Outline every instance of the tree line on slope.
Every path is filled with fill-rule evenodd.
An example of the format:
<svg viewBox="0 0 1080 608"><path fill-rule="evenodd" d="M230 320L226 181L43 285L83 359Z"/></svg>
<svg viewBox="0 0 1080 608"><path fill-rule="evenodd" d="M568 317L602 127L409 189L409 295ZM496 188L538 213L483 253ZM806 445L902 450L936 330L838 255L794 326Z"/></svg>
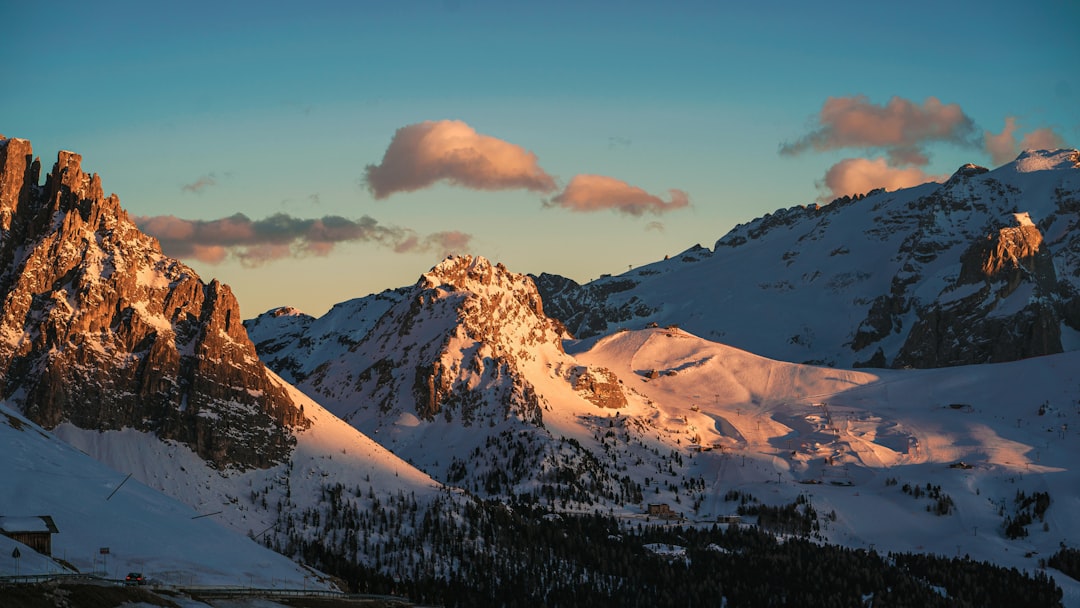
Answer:
<svg viewBox="0 0 1080 608"><path fill-rule="evenodd" d="M298 558L345 580L357 591L406 595L418 603L436 603L448 606L658 606L719 605L723 597L730 605L860 607L873 597L873 606L1046 607L1061 606L1061 589L1041 570L1031 576L986 562L921 554L887 554L811 542L802 526L783 526L792 535L781 538L756 526L737 525L700 527L631 523L606 515L559 516L537 505L444 501L422 515L410 508L404 498L405 514L393 516L349 512L346 516L362 538L367 538L364 527L382 528L382 549L369 545L376 555L374 562L358 558L359 544L295 535L286 543ZM807 514L806 504L769 508L769 512ZM666 544L680 549L660 555L649 547ZM405 533L394 539L394 523Z"/></svg>

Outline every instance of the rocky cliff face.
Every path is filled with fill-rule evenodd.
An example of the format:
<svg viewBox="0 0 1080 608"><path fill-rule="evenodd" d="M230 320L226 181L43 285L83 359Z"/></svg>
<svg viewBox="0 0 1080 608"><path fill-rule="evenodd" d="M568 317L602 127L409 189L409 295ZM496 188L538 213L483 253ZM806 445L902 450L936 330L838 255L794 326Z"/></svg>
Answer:
<svg viewBox="0 0 1080 608"><path fill-rule="evenodd" d="M490 497L557 491L584 501L587 497L640 495L640 491L605 453L609 448L581 440L610 430L611 418L626 411L635 393L604 367L583 365L563 350L562 342L568 335L560 322L548 318L533 280L480 257L450 256L420 277L414 286L341 303L318 320L289 309L272 310L247 323L261 353L272 368L276 366L300 379L296 386L367 435L438 480Z"/></svg>
<svg viewBox="0 0 1080 608"><path fill-rule="evenodd" d="M1064 304L1075 298L1067 284L1058 281L1053 260L1041 233L1026 213L1016 214L1017 225L1003 227L972 243L960 257L960 269L955 281L939 298L921 311L895 361L896 366L935 367L1006 361L1062 352L1061 324L1080 326Z"/></svg>
<svg viewBox="0 0 1080 608"><path fill-rule="evenodd" d="M540 297L531 279L479 257L450 257L423 275L413 288L371 296L363 307L357 301L343 308L369 310L385 305L383 314L370 326L360 318L349 324L328 319L340 316L335 309L318 321L324 328L317 338L304 333L293 336L293 344L308 343L308 357L316 346L338 343L336 358L325 347L315 363L306 364L300 386L327 404L341 404L339 414L349 417L370 416L356 412L357 405L387 420L406 413L428 421L438 418L461 425L494 424L511 417L534 424L542 424L545 399L531 382L532 367L557 368L565 386L580 382L582 394L597 395L596 384L581 379L604 376L585 373L562 350L561 341L566 335L562 325L546 317ZM272 311L249 323L255 336L271 335L263 329L280 324ZM605 404L618 404L617 389L599 389ZM274 364L275 354L262 349L277 344L268 340L259 342L261 354ZM356 323L367 333L358 342L342 341L344 335L357 335ZM337 327L336 333L326 334L325 327Z"/></svg>
<svg viewBox="0 0 1080 608"><path fill-rule="evenodd" d="M163 255L156 241L138 230L113 195L104 196L99 176L82 172L80 155L62 151L43 185L39 184L40 167L27 140L0 140L0 390L0 396L15 403L38 423L50 428L65 420L87 429L135 428L186 444L215 466L264 467L285 458L294 442L289 428L306 425L305 418L261 364L242 324L237 303L228 287L215 281L205 284L190 268Z"/></svg>

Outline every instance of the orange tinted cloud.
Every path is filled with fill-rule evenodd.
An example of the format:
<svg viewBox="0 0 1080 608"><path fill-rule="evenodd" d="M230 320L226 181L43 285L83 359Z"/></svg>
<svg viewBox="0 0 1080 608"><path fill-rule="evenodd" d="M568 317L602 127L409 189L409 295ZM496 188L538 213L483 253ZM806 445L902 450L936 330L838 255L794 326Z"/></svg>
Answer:
<svg viewBox="0 0 1080 608"><path fill-rule="evenodd" d="M831 97L827 99L817 117L818 127L794 142L781 144L780 154L793 155L809 150L823 151L845 148L879 149L885 151L893 165L911 164L923 166L929 161L922 149L923 144L935 141L945 141L967 145L974 131L974 122L962 110L958 104L944 104L936 98L930 96L921 104L895 96L884 105L874 105L866 96L858 95L850 97Z"/></svg>
<svg viewBox="0 0 1080 608"><path fill-rule="evenodd" d="M1064 139L1050 128L1040 128L1027 133L1017 142L1016 135L1019 128L1016 117L1010 116L1005 118L1005 125L1001 133L995 135L989 131L984 132L984 144L994 164L998 165L1013 161L1022 150L1035 149L1057 149L1065 146Z"/></svg>
<svg viewBox="0 0 1080 608"><path fill-rule="evenodd" d="M1040 128L1026 134L1020 142L1020 150L1041 149L1058 149L1066 146L1064 139L1050 128Z"/></svg>
<svg viewBox="0 0 1080 608"><path fill-rule="evenodd" d="M278 259L308 255L327 256L337 244L345 242L373 242L398 252L434 252L440 255L465 252L472 238L469 234L458 232L443 232L422 236L407 228L382 225L367 215L355 221L335 215L312 219L296 218L280 212L263 220L252 220L241 213L216 220L186 220L174 216L136 217L135 221L140 229L158 239L165 253L174 257L193 259L215 264L225 261L230 255L246 266L254 266Z"/></svg>
<svg viewBox="0 0 1080 608"><path fill-rule="evenodd" d="M535 154L521 147L496 138L480 134L464 122L455 120L424 122L405 126L397 130L380 164L366 166L365 179L369 190L376 199L382 199L398 192L408 192L428 187L440 181L479 190L524 189L548 193L556 188L554 179L539 167Z"/></svg>
<svg viewBox="0 0 1080 608"><path fill-rule="evenodd" d="M424 252L433 251L443 257L450 254L466 251L471 240L471 235L456 231L434 233L426 236L411 233L394 246L394 251L398 253L415 252Z"/></svg>
<svg viewBox="0 0 1080 608"><path fill-rule="evenodd" d="M647 212L658 214L689 206L689 197L685 192L675 189L668 190L669 200L665 200L620 180L604 176L583 174L574 177L562 192L546 203L549 206L558 206L574 211L584 212L611 209L635 216L640 216Z"/></svg>
<svg viewBox="0 0 1080 608"><path fill-rule="evenodd" d="M865 193L876 188L891 190L919 185L931 181L944 181L949 176L930 176L917 167L899 168L893 167L883 158L871 159L853 158L843 160L833 166L826 172L823 182L819 185L827 189L830 193L821 199L827 201L841 196Z"/></svg>
<svg viewBox="0 0 1080 608"><path fill-rule="evenodd" d="M993 164L998 165L1008 162L1014 159L1017 155L1015 133L1017 126L1015 117L1010 116L1005 118L1005 126L1000 134L994 134L989 131L984 131L984 145L991 157Z"/></svg>

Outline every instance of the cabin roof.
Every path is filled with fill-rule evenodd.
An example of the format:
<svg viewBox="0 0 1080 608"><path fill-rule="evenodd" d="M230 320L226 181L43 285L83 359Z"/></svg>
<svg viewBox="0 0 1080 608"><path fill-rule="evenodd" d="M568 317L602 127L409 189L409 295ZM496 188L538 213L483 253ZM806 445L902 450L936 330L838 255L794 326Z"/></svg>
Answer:
<svg viewBox="0 0 1080 608"><path fill-rule="evenodd" d="M51 516L44 515L40 516L0 516L0 532L9 533L24 533L28 532L51 533L58 533L58 530Z"/></svg>

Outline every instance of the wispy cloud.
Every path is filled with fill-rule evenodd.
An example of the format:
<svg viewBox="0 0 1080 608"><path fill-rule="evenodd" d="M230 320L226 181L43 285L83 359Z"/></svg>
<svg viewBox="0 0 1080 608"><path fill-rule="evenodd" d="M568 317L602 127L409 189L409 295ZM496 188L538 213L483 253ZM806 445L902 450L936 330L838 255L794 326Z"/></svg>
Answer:
<svg viewBox="0 0 1080 608"><path fill-rule="evenodd" d="M931 96L920 104L900 97L893 97L885 105L876 105L863 95L848 97L830 97L824 103L816 119L817 125L812 131L793 142L782 144L779 152L784 155L796 155L809 150L822 151L850 148L884 151L893 166L928 164L928 157L923 147L930 142L948 142L971 146L975 128L975 122L964 113L958 104L945 104Z"/></svg>
<svg viewBox="0 0 1080 608"><path fill-rule="evenodd" d="M395 193L413 191L428 187L440 181L480 190L524 189L541 192L549 192L556 189L555 180L540 167L535 154L517 145L489 136L478 133L466 123L456 120L440 120L411 124L397 130L379 165L368 165L365 169L366 185L376 199L383 199Z"/></svg>
<svg viewBox="0 0 1080 608"><path fill-rule="evenodd" d="M995 165L1006 163L1016 158L1020 151L1030 149L1054 149L1066 146L1064 139L1051 128L1039 128L1025 134L1018 142L1016 137L1019 127L1016 117L1010 116L1005 118L1005 126L998 135L986 130L983 135L985 147Z"/></svg>
<svg viewBox="0 0 1080 608"><path fill-rule="evenodd" d="M864 193L877 188L892 190L918 185L931 181L943 181L949 177L945 175L929 175L917 167L898 168L893 166L883 158L870 159L854 158L841 160L828 170L819 186L829 192L820 199L824 201L832 200L838 197Z"/></svg>
<svg viewBox="0 0 1080 608"><path fill-rule="evenodd" d="M640 216L646 213L659 214L689 206L689 197L685 192L675 189L668 190L668 201L620 180L605 176L584 174L573 177L563 191L546 202L546 206L558 206L574 211L587 212L611 209L634 216Z"/></svg>
<svg viewBox="0 0 1080 608"><path fill-rule="evenodd" d="M354 221L337 215L313 219L297 218L281 212L261 220L253 220L242 213L215 220L187 220L170 215L134 218L138 228L158 239L165 253L175 257L200 260L209 263L220 263L233 256L246 266L255 266L278 259L311 255L326 256L341 242L372 242L399 253L416 252L434 252L440 255L465 252L471 241L470 234L459 232L441 232L423 236L408 228L382 225L368 215Z"/></svg>
<svg viewBox="0 0 1080 608"><path fill-rule="evenodd" d="M211 173L200 177L195 181L184 185L180 188L183 192L200 193L205 189L217 185L217 180L215 174Z"/></svg>

